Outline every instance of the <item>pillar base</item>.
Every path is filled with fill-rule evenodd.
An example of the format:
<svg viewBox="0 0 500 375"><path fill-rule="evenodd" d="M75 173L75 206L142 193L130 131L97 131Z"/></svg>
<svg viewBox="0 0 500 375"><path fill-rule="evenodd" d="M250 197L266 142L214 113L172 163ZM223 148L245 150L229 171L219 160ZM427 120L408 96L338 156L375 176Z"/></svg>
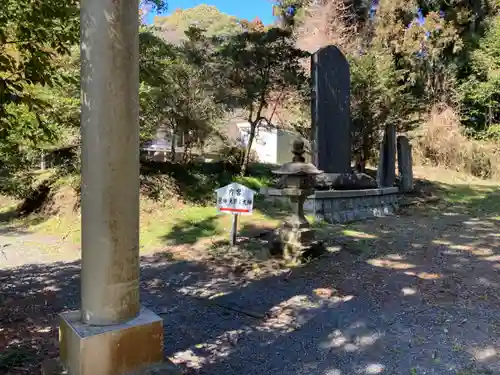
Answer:
<svg viewBox="0 0 500 375"><path fill-rule="evenodd" d="M181 373L171 364L164 362L163 345L163 322L161 318L148 309L142 308L138 317L125 323L111 326L90 326L81 322L81 311L61 313L60 318L59 338L60 344L60 358L42 363L42 375L136 375L159 374L171 375Z"/></svg>
<svg viewBox="0 0 500 375"><path fill-rule="evenodd" d="M182 375L181 370L167 360L163 363L153 365L128 374L126 375ZM60 358L56 358L47 360L42 363L42 375L69 375L68 371L65 368Z"/></svg>

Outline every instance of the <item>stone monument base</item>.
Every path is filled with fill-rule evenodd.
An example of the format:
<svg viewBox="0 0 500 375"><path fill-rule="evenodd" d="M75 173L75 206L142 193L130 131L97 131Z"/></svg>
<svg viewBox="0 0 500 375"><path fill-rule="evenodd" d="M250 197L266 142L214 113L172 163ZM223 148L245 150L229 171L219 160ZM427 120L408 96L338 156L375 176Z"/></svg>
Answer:
<svg viewBox="0 0 500 375"><path fill-rule="evenodd" d="M164 362L163 345L163 322L161 318L148 309L142 308L138 317L122 324L107 326L92 326L85 324L81 321L81 311L64 312L60 316L59 338L60 342L60 358L42 363L42 375L54 375L58 374L77 375L112 375L181 374L170 363Z"/></svg>
<svg viewBox="0 0 500 375"><path fill-rule="evenodd" d="M316 177L315 190L351 190L372 189L377 188L377 184L376 180L367 174L363 173L324 173Z"/></svg>
<svg viewBox="0 0 500 375"><path fill-rule="evenodd" d="M359 190L331 191L317 191L306 199L304 208L307 213L311 215L317 220L323 220L332 224L349 222L366 219L391 215L398 209L401 193L397 187Z"/></svg>
<svg viewBox="0 0 500 375"><path fill-rule="evenodd" d="M381 188L373 189L333 191L316 191L307 197L304 206L304 210L306 214L311 215L317 220L324 220L333 224L350 222L360 220L391 215L398 209L400 200L402 195L398 187L393 187L389 188ZM281 189L261 188L261 194L267 195L266 200L282 202L282 204L289 204L285 194Z"/></svg>

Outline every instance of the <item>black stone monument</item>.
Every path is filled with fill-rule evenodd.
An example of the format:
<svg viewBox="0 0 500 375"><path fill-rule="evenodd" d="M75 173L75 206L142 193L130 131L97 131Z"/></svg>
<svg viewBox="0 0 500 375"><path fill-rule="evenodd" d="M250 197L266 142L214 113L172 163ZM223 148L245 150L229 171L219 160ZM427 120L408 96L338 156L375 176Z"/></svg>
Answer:
<svg viewBox="0 0 500 375"><path fill-rule="evenodd" d="M314 53L311 59L312 89L312 159L317 168L327 173L352 173L351 164L351 129L350 106L350 71L348 61L340 50L332 45L323 48Z"/></svg>

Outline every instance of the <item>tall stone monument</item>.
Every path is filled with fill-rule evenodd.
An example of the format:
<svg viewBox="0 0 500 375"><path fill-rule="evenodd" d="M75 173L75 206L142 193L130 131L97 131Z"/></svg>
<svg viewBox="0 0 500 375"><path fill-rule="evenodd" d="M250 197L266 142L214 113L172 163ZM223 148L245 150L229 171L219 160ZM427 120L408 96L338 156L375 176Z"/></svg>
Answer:
<svg viewBox="0 0 500 375"><path fill-rule="evenodd" d="M81 310L60 314L60 359L44 362L41 374L95 375L149 374L152 368L162 368L162 374L170 374L173 370L163 362L163 330L162 319L139 304L139 113L138 94L139 88L138 65L138 0L81 0L81 85L82 89L81 112L82 154L82 237Z"/></svg>
<svg viewBox="0 0 500 375"><path fill-rule="evenodd" d="M317 168L327 173L351 173L351 129L350 106L350 73L349 64L343 53L335 46L331 45L321 49L314 53L311 59L312 91L312 159Z"/></svg>
<svg viewBox="0 0 500 375"><path fill-rule="evenodd" d="M396 179L396 127L393 125L387 125L384 131L384 134L382 142L380 146L380 155L377 173L377 178L378 186L382 188L394 186Z"/></svg>
<svg viewBox="0 0 500 375"><path fill-rule="evenodd" d="M397 137L397 151L398 165L400 181L400 187L401 191L405 192L409 192L413 191L414 187L413 175L412 160L412 148L409 139L405 135L401 135Z"/></svg>

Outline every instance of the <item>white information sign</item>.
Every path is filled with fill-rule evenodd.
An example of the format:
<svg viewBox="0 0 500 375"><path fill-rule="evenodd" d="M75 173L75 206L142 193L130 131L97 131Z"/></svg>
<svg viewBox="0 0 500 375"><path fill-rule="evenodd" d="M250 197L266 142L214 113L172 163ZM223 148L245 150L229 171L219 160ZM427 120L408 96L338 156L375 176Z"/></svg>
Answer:
<svg viewBox="0 0 500 375"><path fill-rule="evenodd" d="M232 183L216 190L217 196L217 208L219 212L222 212L236 214L251 214L253 210L253 206L255 191L243 185L236 183Z"/></svg>

